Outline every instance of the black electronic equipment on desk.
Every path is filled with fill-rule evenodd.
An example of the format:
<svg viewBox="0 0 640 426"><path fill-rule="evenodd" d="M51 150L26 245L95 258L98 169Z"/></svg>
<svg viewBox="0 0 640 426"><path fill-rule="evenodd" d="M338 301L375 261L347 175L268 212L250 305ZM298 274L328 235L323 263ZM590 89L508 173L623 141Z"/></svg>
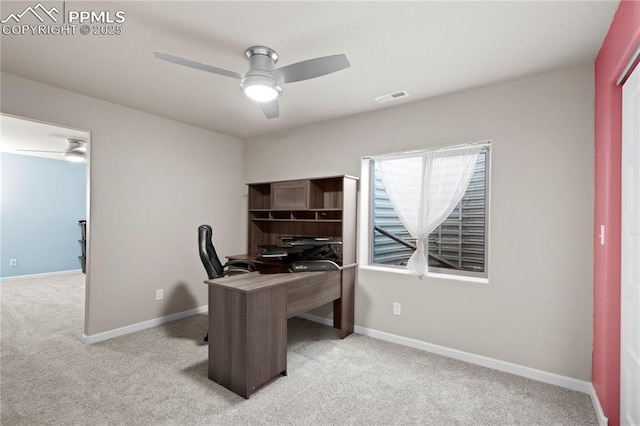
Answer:
<svg viewBox="0 0 640 426"><path fill-rule="evenodd" d="M285 237L281 237L282 245L261 245L257 247L262 250L260 258L266 262L272 261L279 262L293 272L324 271L335 270L339 270L340 266L335 262L338 258L335 249L343 243L324 237L304 237L289 236Z"/></svg>

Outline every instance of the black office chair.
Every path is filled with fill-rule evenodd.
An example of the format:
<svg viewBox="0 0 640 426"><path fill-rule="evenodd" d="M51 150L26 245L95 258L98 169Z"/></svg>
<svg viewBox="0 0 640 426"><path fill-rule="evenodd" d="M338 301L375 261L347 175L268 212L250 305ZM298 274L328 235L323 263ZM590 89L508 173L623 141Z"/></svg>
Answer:
<svg viewBox="0 0 640 426"><path fill-rule="evenodd" d="M223 265L219 259L212 242L212 229L210 225L205 224L198 227L198 236L199 252L201 260L207 273L208 279L220 278L228 275L246 273L258 270L256 265L250 261L240 260L230 260ZM208 341L208 335L204 337L204 341Z"/></svg>

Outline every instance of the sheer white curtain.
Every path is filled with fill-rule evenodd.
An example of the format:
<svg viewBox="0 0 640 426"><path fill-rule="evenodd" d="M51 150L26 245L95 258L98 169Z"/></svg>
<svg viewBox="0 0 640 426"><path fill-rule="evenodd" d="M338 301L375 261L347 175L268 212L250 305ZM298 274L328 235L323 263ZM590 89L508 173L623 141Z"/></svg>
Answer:
<svg viewBox="0 0 640 426"><path fill-rule="evenodd" d="M421 278L428 270L428 262L427 255L429 234L446 219L463 197L472 176L475 164L483 146L477 145L470 145L461 148L437 150L388 156L374 157L383 183L393 208L407 230L416 240L416 250L407 263L407 270Z"/></svg>

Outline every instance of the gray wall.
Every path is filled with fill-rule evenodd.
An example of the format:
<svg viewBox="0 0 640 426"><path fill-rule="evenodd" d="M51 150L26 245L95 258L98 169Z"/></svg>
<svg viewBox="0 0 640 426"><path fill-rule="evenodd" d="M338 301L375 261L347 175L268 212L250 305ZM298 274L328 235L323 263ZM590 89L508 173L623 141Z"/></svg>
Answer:
<svg viewBox="0 0 640 426"><path fill-rule="evenodd" d="M207 304L206 275L198 256L197 245L197 225L210 222L214 229L214 242L220 254L240 253L246 247L246 222L244 192L244 141L21 78L10 74L2 73L1 112L28 118L91 131L90 154L90 245L89 250L87 308L85 333L91 335ZM164 288L164 300L155 302L155 291Z"/></svg>
<svg viewBox="0 0 640 426"><path fill-rule="evenodd" d="M356 324L362 326L588 381L591 376L592 319L593 128L594 102L592 65L500 83L424 101L395 106L339 120L247 140L244 178L247 182L341 174L360 175L361 156L492 139L489 249L489 284L481 284L433 278L422 279L371 269L360 269L356 289ZM392 302L402 302L402 316L392 316ZM360 223L360 249L366 238L365 224Z"/></svg>
<svg viewBox="0 0 640 426"><path fill-rule="evenodd" d="M430 278L422 279L360 268L356 291L356 321L358 325L589 381L591 376L593 163L593 72L590 66L532 76L425 101L398 105L374 112L249 140L247 142L2 73L2 112L91 131L91 248L86 334L94 334L206 304L203 270L196 251L196 226L207 221L216 229L214 242L222 255L246 250L246 223L245 182L343 174L360 175L361 156L489 139L493 141L490 213L490 275L488 285ZM165 288L165 302L154 301L155 288ZM402 316L391 315L393 301L402 302Z"/></svg>

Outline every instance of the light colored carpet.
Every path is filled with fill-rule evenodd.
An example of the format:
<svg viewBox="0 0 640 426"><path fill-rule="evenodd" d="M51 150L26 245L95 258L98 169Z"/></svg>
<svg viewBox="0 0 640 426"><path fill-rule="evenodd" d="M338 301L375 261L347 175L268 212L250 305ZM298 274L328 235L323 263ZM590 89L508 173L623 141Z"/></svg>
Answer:
<svg viewBox="0 0 640 426"><path fill-rule="evenodd" d="M288 376L275 379L246 400L207 379L207 347L199 343L206 331L207 317L203 314L97 344L86 345L81 342L84 304L84 275L75 274L45 278L12 280L0 283L2 304L0 361L1 365L0 406L2 425L97 425L316 424L525 425L597 425L597 420L588 395L359 335L340 340L332 328L296 318L289 321Z"/></svg>

